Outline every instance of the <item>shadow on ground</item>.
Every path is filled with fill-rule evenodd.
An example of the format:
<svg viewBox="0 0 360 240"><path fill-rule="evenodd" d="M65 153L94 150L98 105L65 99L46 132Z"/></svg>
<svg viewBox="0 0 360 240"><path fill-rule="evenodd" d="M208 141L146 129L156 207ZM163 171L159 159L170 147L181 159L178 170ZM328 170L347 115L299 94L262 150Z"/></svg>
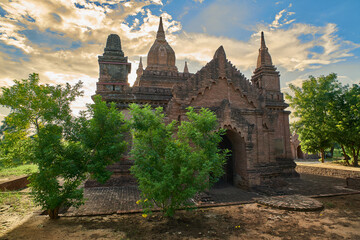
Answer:
<svg viewBox="0 0 360 240"><path fill-rule="evenodd" d="M326 207L323 211L305 212L289 211L269 208L265 206L256 204L250 204L202 209L191 212L181 211L176 214L175 219L169 219L162 217L160 213L156 213L152 216L145 219L139 214L131 214L84 217L63 217L58 220L50 220L45 216L36 215L4 236L0 239L79 239L360 239L360 212L358 207L360 203L360 194L324 198L320 199Z"/></svg>

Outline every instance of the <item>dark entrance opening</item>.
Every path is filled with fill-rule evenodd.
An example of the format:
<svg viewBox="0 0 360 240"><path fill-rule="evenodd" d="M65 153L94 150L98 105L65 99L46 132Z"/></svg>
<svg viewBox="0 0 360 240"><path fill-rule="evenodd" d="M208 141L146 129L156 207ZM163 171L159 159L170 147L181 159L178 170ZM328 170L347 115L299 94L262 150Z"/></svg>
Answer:
<svg viewBox="0 0 360 240"><path fill-rule="evenodd" d="M234 175L234 169L233 156L232 152L233 148L232 144L228 137L225 135L224 134L222 141L221 143L220 141L219 148L222 149L227 149L231 151L229 156L228 156L225 164L224 165L224 174L215 185L216 186L218 187L222 185L226 185L230 184L233 185L234 181L233 179Z"/></svg>
<svg viewBox="0 0 360 240"><path fill-rule="evenodd" d="M298 146L297 151L297 158L299 159L303 159L304 158L303 153L301 149L301 146Z"/></svg>

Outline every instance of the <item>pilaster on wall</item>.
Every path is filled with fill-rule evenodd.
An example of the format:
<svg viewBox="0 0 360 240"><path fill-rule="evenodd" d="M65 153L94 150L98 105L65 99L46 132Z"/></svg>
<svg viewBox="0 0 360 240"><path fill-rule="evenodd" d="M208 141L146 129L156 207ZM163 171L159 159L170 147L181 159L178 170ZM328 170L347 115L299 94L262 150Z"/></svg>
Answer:
<svg viewBox="0 0 360 240"><path fill-rule="evenodd" d="M289 118L290 112L288 111L284 111L283 114L284 124L283 128L285 141L286 145L285 146L285 157L291 159L292 157L291 147L290 140L291 137L289 123Z"/></svg>
<svg viewBox="0 0 360 240"><path fill-rule="evenodd" d="M265 137L263 133L264 131L263 120L261 116L259 115L256 116L257 128L257 133L256 131L257 137L257 147L258 145L257 151L257 155L256 160L257 158L257 163L266 161L265 160L266 156L265 151L266 153L265 141Z"/></svg>

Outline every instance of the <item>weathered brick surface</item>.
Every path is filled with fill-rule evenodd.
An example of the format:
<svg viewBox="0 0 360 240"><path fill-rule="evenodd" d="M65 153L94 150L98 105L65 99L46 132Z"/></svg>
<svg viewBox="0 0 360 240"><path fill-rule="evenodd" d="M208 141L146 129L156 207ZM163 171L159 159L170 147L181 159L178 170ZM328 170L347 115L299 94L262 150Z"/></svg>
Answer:
<svg viewBox="0 0 360 240"><path fill-rule="evenodd" d="M196 110L202 107L208 108L215 112L219 120L220 127L227 129L226 136L231 143L233 152L231 167L233 171L232 181L235 186L246 188L266 184L268 180L279 177L297 177L291 152L289 124L289 112L285 110L288 106L284 101L284 97L280 90L280 74L272 64L271 57L265 44L264 36L262 35L257 67L250 81L227 59L224 48L222 46L217 49L212 60L208 63L195 74L178 72L175 63L175 54L165 39L165 34L160 23L156 39L148 54L148 65L145 70L141 68L137 70L138 76L135 86L131 87L124 83L125 77L121 76L117 81L114 68L119 68L119 72L125 72L128 60L123 56L119 56L124 62L115 64L99 60L100 68L100 77L96 92L102 96L104 100L116 102L119 109L126 109L130 103L149 104L154 107L160 106L164 107L168 121L176 120L181 121L186 119L186 108L192 105ZM99 59L114 58L105 52ZM106 69L112 69L109 73Z"/></svg>

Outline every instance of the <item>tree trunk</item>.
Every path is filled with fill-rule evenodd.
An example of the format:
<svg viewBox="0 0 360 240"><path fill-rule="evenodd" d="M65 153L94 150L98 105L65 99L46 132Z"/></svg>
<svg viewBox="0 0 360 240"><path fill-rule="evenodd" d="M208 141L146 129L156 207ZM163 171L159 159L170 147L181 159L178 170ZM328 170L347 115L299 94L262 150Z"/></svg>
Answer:
<svg viewBox="0 0 360 240"><path fill-rule="evenodd" d="M358 166L358 157L356 153L355 147L352 147L353 162L353 166L356 167Z"/></svg>
<svg viewBox="0 0 360 240"><path fill-rule="evenodd" d="M333 158L334 148L334 146L332 146L330 151L331 157L332 158Z"/></svg>
<svg viewBox="0 0 360 240"><path fill-rule="evenodd" d="M321 162L324 163L325 156L325 152L322 148L321 150Z"/></svg>
<svg viewBox="0 0 360 240"><path fill-rule="evenodd" d="M350 165L349 161L349 157L346 153L345 149L343 145L341 145L342 150L343 152L344 160L345 160L347 165Z"/></svg>
<svg viewBox="0 0 360 240"><path fill-rule="evenodd" d="M48 214L51 220L52 219L58 219L59 217L58 215L59 207L54 208L56 209L48 209Z"/></svg>

